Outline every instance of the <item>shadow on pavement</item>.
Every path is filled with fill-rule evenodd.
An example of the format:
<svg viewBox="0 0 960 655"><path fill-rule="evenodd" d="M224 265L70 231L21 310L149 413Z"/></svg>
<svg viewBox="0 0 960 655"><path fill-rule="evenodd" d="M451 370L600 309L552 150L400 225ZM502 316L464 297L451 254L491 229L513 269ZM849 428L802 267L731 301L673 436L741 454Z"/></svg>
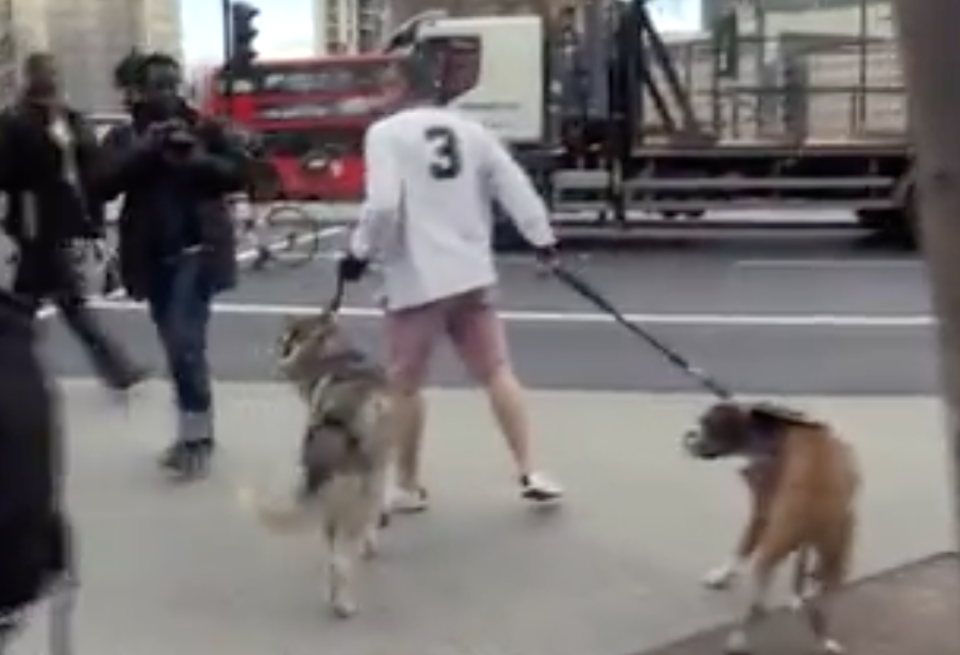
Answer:
<svg viewBox="0 0 960 655"><path fill-rule="evenodd" d="M960 651L960 566L957 554L941 554L888 571L855 583L841 594L836 606L836 634L846 648L847 655L904 655L910 653L928 655L954 655ZM764 624L756 633L753 652L757 655L809 655L816 652L815 644L804 622L792 610L780 609L771 613ZM728 626L706 631L666 646L645 652L641 655L721 655Z"/></svg>

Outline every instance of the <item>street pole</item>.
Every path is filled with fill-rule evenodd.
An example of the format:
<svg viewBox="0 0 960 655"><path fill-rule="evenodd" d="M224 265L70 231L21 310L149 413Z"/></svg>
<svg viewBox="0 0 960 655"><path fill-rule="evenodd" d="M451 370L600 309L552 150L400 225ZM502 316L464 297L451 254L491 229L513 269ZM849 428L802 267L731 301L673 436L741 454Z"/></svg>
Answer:
<svg viewBox="0 0 960 655"><path fill-rule="evenodd" d="M233 39L231 18L232 14L232 0L221 0L223 47L223 64L221 68L223 79L223 97L225 98L228 118L233 119L234 110L234 74L231 68L231 63L233 59L232 45Z"/></svg>
<svg viewBox="0 0 960 655"><path fill-rule="evenodd" d="M859 48L858 91L855 95L856 111L856 131L860 132L866 129L868 93L867 95L868 75L867 63L869 51L868 47L869 27L868 17L869 0L860 0L859 7L859 39L858 44Z"/></svg>
<svg viewBox="0 0 960 655"><path fill-rule="evenodd" d="M895 0L894 15L898 31L901 59L908 96L909 120L917 153L916 176L919 195L919 224L938 325L943 398L947 417L952 500L954 504L957 540L960 545L960 264L960 114L960 49L956 48L957 28L960 23L960 3L956 0Z"/></svg>

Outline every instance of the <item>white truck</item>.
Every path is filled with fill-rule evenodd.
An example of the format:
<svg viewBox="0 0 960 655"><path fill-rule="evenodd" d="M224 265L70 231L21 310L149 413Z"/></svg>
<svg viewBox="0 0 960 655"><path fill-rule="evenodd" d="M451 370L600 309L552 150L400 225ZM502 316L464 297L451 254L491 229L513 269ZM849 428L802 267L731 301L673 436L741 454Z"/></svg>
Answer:
<svg viewBox="0 0 960 655"><path fill-rule="evenodd" d="M545 88L543 76L545 69L545 34L543 21L537 16L451 18L438 11L415 17L394 34L387 49L395 52L407 49L414 45L433 60L440 70L449 104L482 121L512 144L543 144L545 137Z"/></svg>

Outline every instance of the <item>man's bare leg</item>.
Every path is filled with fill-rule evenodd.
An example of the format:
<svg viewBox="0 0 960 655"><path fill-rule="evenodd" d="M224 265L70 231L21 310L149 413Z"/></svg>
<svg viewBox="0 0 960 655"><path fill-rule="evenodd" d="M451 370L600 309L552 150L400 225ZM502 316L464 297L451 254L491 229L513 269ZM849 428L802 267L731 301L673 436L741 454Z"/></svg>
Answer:
<svg viewBox="0 0 960 655"><path fill-rule="evenodd" d="M393 398L398 440L397 485L404 489L414 489L420 486L420 457L425 419L425 407L421 392L408 393L404 392L396 392Z"/></svg>
<svg viewBox="0 0 960 655"><path fill-rule="evenodd" d="M523 496L528 499L541 502L559 499L563 491L544 476L536 472L533 466L532 443L532 431L524 396L525 390L509 365L505 364L498 367L487 379L485 387L492 411L511 455L523 488Z"/></svg>
<svg viewBox="0 0 960 655"><path fill-rule="evenodd" d="M421 482L421 454L423 435L425 424L425 405L422 393L418 390L394 389L392 395L394 406L394 417L398 442L396 476L396 489L391 503L392 509L402 512L414 512L426 509L426 494Z"/></svg>
<svg viewBox="0 0 960 655"><path fill-rule="evenodd" d="M519 477L527 476L532 472L531 455L532 440L530 423L527 409L523 397L524 389L510 367L503 364L489 379L486 386L486 391L491 408L511 455Z"/></svg>

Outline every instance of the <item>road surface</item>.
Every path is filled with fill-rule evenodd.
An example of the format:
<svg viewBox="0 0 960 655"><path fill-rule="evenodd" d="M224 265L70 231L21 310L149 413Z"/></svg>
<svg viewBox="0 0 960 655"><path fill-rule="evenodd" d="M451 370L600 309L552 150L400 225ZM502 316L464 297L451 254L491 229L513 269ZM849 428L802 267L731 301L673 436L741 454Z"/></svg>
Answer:
<svg viewBox="0 0 960 655"><path fill-rule="evenodd" d="M936 390L936 371L926 285L921 264L911 256L856 249L843 242L797 242L792 249L780 242L739 243L653 247L637 252L570 254L566 261L608 295L613 302L703 368L741 391L804 394L931 394ZM555 280L538 276L526 256L504 256L502 305L517 366L525 381L535 388L640 391L693 391L692 383L655 353ZM272 378L272 345L284 312L308 311L321 305L333 290L333 262L321 261L300 267L276 266L246 276L236 292L220 297L212 332L211 351L217 375L226 380L259 380ZM107 320L130 344L160 366L154 337L142 309L121 300L107 303L112 310ZM380 344L374 282L350 292L346 322L360 345L376 349ZM86 375L86 363L59 321L50 324L50 355L57 370L67 376ZM467 382L448 353L440 353L434 383L443 386L460 386ZM325 247L332 251L338 243L332 236Z"/></svg>

